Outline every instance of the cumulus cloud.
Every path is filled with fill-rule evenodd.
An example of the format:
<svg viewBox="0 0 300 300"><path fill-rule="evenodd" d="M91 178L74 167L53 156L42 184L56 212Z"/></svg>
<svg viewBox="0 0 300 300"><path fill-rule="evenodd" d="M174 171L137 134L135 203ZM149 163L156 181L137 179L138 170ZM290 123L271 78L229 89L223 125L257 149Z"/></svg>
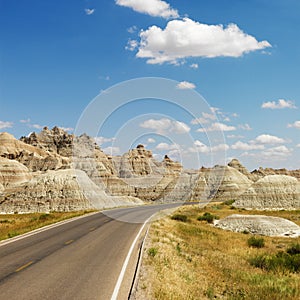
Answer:
<svg viewBox="0 0 300 300"><path fill-rule="evenodd" d="M298 148L300 148L300 143L295 146Z"/></svg>
<svg viewBox="0 0 300 300"><path fill-rule="evenodd" d="M74 128L70 127L58 127L65 131L68 131L69 132L74 130Z"/></svg>
<svg viewBox="0 0 300 300"><path fill-rule="evenodd" d="M300 121L296 121L292 124L288 124L287 128L288 127L289 128L293 128L300 129Z"/></svg>
<svg viewBox="0 0 300 300"><path fill-rule="evenodd" d="M189 152L197 152L206 154L215 152L226 151L230 149L230 147L226 144L221 144L213 146L208 146L202 142L198 140L195 140L194 145L194 147L189 148Z"/></svg>
<svg viewBox="0 0 300 300"><path fill-rule="evenodd" d="M96 143L100 146L106 143L110 143L115 141L115 140L114 136L113 138L109 138L101 136L97 137L94 138L94 139Z"/></svg>
<svg viewBox="0 0 300 300"><path fill-rule="evenodd" d="M217 119L216 115L213 112L212 114L208 113L202 112L202 117L194 119L191 122L191 124L195 125L198 124L206 124Z"/></svg>
<svg viewBox="0 0 300 300"><path fill-rule="evenodd" d="M245 151L256 150L262 150L266 147L263 145L261 145L253 143L246 143L239 141L237 142L230 147L234 150L241 150Z"/></svg>
<svg viewBox="0 0 300 300"><path fill-rule="evenodd" d="M131 27L127 29L127 33L128 32L132 34L136 32L138 30L137 26L133 25L135 26L131 26Z"/></svg>
<svg viewBox="0 0 300 300"><path fill-rule="evenodd" d="M91 9L87 8L85 10L86 15L92 15L95 11L95 9Z"/></svg>
<svg viewBox="0 0 300 300"><path fill-rule="evenodd" d="M181 81L183 82L178 83L176 87L179 89L193 89L197 86L196 85L190 82L185 81Z"/></svg>
<svg viewBox="0 0 300 300"><path fill-rule="evenodd" d="M139 125L143 128L151 129L160 134L164 134L168 132L173 132L178 134L182 134L187 133L190 131L190 127L186 124L182 122L165 118L163 118L158 120L156 119L151 119L147 120Z"/></svg>
<svg viewBox="0 0 300 300"><path fill-rule="evenodd" d="M11 128L13 126L13 122L4 121L0 121L0 129Z"/></svg>
<svg viewBox="0 0 300 300"><path fill-rule="evenodd" d="M197 22L188 18L172 20L167 23L165 30L159 27L154 25L145 30L141 31L139 35L140 37L139 48L136 56L139 58L145 58L149 64L162 64L166 62L176 64L180 61L188 57L204 57L208 58L221 57L239 57L246 53L266 48L271 46L269 42L265 41L258 42L256 38L243 32L236 24L229 24L226 28L222 25L208 25Z"/></svg>
<svg viewBox="0 0 300 300"><path fill-rule="evenodd" d="M163 142L161 143L159 143L155 148L156 150L163 151L178 150L180 150L180 146L176 144L170 144Z"/></svg>
<svg viewBox="0 0 300 300"><path fill-rule="evenodd" d="M271 135L267 134L263 134L256 137L256 138L253 142L253 143L266 144L281 144L286 142L285 140L276 136Z"/></svg>
<svg viewBox="0 0 300 300"><path fill-rule="evenodd" d="M178 11L172 8L171 7L167 2L160 0L146 0L148 1L142 0L116 0L116 4L122 6L131 8L135 11L141 13L147 14L154 17L162 17L166 19L179 17Z"/></svg>
<svg viewBox="0 0 300 300"><path fill-rule="evenodd" d="M157 141L153 138L148 138L147 141L147 143L154 143Z"/></svg>
<svg viewBox="0 0 300 300"><path fill-rule="evenodd" d="M138 47L138 42L135 40L133 40L129 39L126 47L125 48L126 50L133 51Z"/></svg>
<svg viewBox="0 0 300 300"><path fill-rule="evenodd" d="M217 122L212 124L211 125L211 126L204 128L200 128L196 131L199 132L205 132L222 131L233 131L237 129L235 128L237 127L228 125L221 123Z"/></svg>
<svg viewBox="0 0 300 300"><path fill-rule="evenodd" d="M287 159L287 157L291 155L293 151L287 148L287 147L283 145L281 146L274 147L267 149L266 149L258 153L253 153L245 152L240 156L252 157L256 159L257 161L262 160L268 162L274 162L279 161L277 160L283 161Z"/></svg>
<svg viewBox="0 0 300 300"><path fill-rule="evenodd" d="M261 107L265 109L283 109L285 108L294 109L298 108L295 105L294 101L289 100L279 99L277 102L275 101L264 102Z"/></svg>
<svg viewBox="0 0 300 300"><path fill-rule="evenodd" d="M252 129L250 125L246 123L247 124L240 124L238 127L243 130L247 131L251 131Z"/></svg>
<svg viewBox="0 0 300 300"><path fill-rule="evenodd" d="M119 147L115 147L109 146L111 147L105 147L107 148L102 149L104 153L105 153L109 155L120 155L121 153L121 151Z"/></svg>
<svg viewBox="0 0 300 300"><path fill-rule="evenodd" d="M197 63L192 63L194 64L190 64L190 68L194 69L198 69L198 67L199 67Z"/></svg>

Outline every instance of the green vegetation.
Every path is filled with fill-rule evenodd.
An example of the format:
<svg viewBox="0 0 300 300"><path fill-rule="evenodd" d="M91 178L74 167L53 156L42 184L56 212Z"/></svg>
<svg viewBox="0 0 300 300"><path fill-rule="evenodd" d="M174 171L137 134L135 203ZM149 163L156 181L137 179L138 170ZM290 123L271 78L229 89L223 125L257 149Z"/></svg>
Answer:
<svg viewBox="0 0 300 300"><path fill-rule="evenodd" d="M42 213L20 214L0 215L0 240L10 238L33 230L54 223L70 218L78 216L91 212L92 211L80 211L78 212L60 212Z"/></svg>
<svg viewBox="0 0 300 300"><path fill-rule="evenodd" d="M300 300L300 238L293 239L282 237L263 237L264 247L260 249L252 245L261 245L260 237L254 237L250 247L248 246L249 234L237 233L223 230L212 226L206 222L198 222L199 215L212 219L208 216L214 214L216 203L201 208L197 205L182 207L175 214L184 215L188 218L189 222L180 222L172 218L165 218L154 222L151 226L145 250L148 255L143 256L142 273L148 275L139 282L140 289L146 299L155 299L162 300L169 299L176 300L187 299L266 300ZM298 212L291 211L264 212L261 214L282 217L292 220L300 226L300 217ZM233 213L229 205L221 205L222 209L218 209L218 215L221 219ZM257 214L257 210L252 212L239 210L239 214Z"/></svg>
<svg viewBox="0 0 300 300"><path fill-rule="evenodd" d="M253 236L249 238L247 242L249 247L262 248L264 247L265 243L264 239L262 238L257 237Z"/></svg>
<svg viewBox="0 0 300 300"><path fill-rule="evenodd" d="M187 222L188 220L187 216L182 214L174 214L176 215L172 215L171 218L173 220L175 220L183 222Z"/></svg>
<svg viewBox="0 0 300 300"><path fill-rule="evenodd" d="M152 257L155 257L158 251L157 248L149 248L148 251L148 255Z"/></svg>
<svg viewBox="0 0 300 300"><path fill-rule="evenodd" d="M209 223L214 223L212 222L216 219L219 219L219 217L208 212L205 212L203 215L198 217L197 220L200 221L207 221Z"/></svg>

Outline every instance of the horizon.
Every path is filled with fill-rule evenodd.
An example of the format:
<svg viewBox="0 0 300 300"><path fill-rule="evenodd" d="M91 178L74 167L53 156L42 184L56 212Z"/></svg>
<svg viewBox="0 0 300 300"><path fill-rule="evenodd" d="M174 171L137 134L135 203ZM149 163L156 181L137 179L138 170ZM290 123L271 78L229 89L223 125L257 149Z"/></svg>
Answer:
<svg viewBox="0 0 300 300"><path fill-rule="evenodd" d="M278 0L270 2L263 0L241 3L237 0L224 1L218 0L200 2L172 0L148 0L150 6L141 6L139 0L75 1L71 5L55 0L45 4L35 0L19 3L3 0L0 4L2 43L0 49L1 58L0 131L5 131L19 138L44 127L61 127L69 132L77 132L82 119L93 102L102 101L92 118L100 118L104 123L86 131L92 135L105 153L120 154L142 142L158 159L166 154L172 159L183 163L185 168L218 162L225 163L236 157L249 170L268 168L295 170L300 168L300 88L298 82L298 67L300 63L300 42L296 37L300 29L299 2ZM117 106L111 115L102 116L101 106L109 111L124 94L114 94L118 89L142 79L148 80L159 79L163 86L159 86L158 90L166 89L170 98L167 102L163 96L158 94L155 99L151 98L152 89L137 101ZM137 91L143 92L143 88L136 86Z"/></svg>

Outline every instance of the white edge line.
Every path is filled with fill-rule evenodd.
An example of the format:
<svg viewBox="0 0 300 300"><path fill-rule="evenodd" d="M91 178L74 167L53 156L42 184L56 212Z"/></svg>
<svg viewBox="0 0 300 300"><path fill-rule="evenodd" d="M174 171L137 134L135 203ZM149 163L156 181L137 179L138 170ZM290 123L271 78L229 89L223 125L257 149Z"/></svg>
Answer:
<svg viewBox="0 0 300 300"><path fill-rule="evenodd" d="M14 242L31 236L47 230L49 230L56 227L72 222L82 218L84 218L92 215L101 212L100 210L99 212L95 212L72 218L68 219L55 223L39 228L36 229L15 237L1 241L0 242L0 247Z"/></svg>
<svg viewBox="0 0 300 300"><path fill-rule="evenodd" d="M146 220L140 229L131 246L128 253L126 258L124 262L120 273L112 295L111 300L117 300L118 294L120 290L122 282L124 278L127 267L132 253L134 248L141 233L144 228L151 218L152 216Z"/></svg>

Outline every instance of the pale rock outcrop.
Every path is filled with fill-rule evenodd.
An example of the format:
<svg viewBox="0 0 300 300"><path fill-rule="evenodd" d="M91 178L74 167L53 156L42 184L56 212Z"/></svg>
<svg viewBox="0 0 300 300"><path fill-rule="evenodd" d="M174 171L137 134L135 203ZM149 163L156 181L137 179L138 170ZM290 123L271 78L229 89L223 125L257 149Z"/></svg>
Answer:
<svg viewBox="0 0 300 300"><path fill-rule="evenodd" d="M256 182L242 195L237 199L233 205L238 208L252 209L267 210L279 210L283 209L288 210L294 210L300 208L300 182L295 178L290 176L282 175L269 175L260 179Z"/></svg>
<svg viewBox="0 0 300 300"><path fill-rule="evenodd" d="M215 221L214 225L220 228L225 230L229 230L235 232L244 232L261 235L270 236L300 237L300 226L290 221L283 218L269 216L259 215L244 215L234 214L224 218L220 220Z"/></svg>
<svg viewBox="0 0 300 300"><path fill-rule="evenodd" d="M242 194L251 186L253 182L245 175L240 172L234 168L227 166L215 166L214 168L205 170L205 174L206 182L208 186L209 192L210 193L209 198L215 201L219 201L234 200L238 198Z"/></svg>
<svg viewBox="0 0 300 300"><path fill-rule="evenodd" d="M84 171L67 169L65 170L49 171L38 175L28 182L20 185L17 188L5 190L0 199L0 213L11 213L16 212L23 213L38 212L61 211L69 211L89 209L96 209L126 205L138 205L143 203L141 200L133 197L116 197L108 196L103 189L91 181Z"/></svg>
<svg viewBox="0 0 300 300"><path fill-rule="evenodd" d="M15 160L25 165L31 171L40 171L53 170L61 168L67 165L68 161L60 156L56 154L52 154L44 150L25 143L16 139L11 135L5 132L0 134L0 156L8 159Z"/></svg>
<svg viewBox="0 0 300 300"><path fill-rule="evenodd" d="M2 186L2 191L3 189L8 187L13 186L29 181L32 177L32 175L29 171L27 167L17 161L13 160L5 159L7 158L0 157L0 183Z"/></svg>
<svg viewBox="0 0 300 300"><path fill-rule="evenodd" d="M246 176L252 181L254 181L258 178L252 174L242 165L238 159L232 159L228 164L228 166L233 168L235 169Z"/></svg>

